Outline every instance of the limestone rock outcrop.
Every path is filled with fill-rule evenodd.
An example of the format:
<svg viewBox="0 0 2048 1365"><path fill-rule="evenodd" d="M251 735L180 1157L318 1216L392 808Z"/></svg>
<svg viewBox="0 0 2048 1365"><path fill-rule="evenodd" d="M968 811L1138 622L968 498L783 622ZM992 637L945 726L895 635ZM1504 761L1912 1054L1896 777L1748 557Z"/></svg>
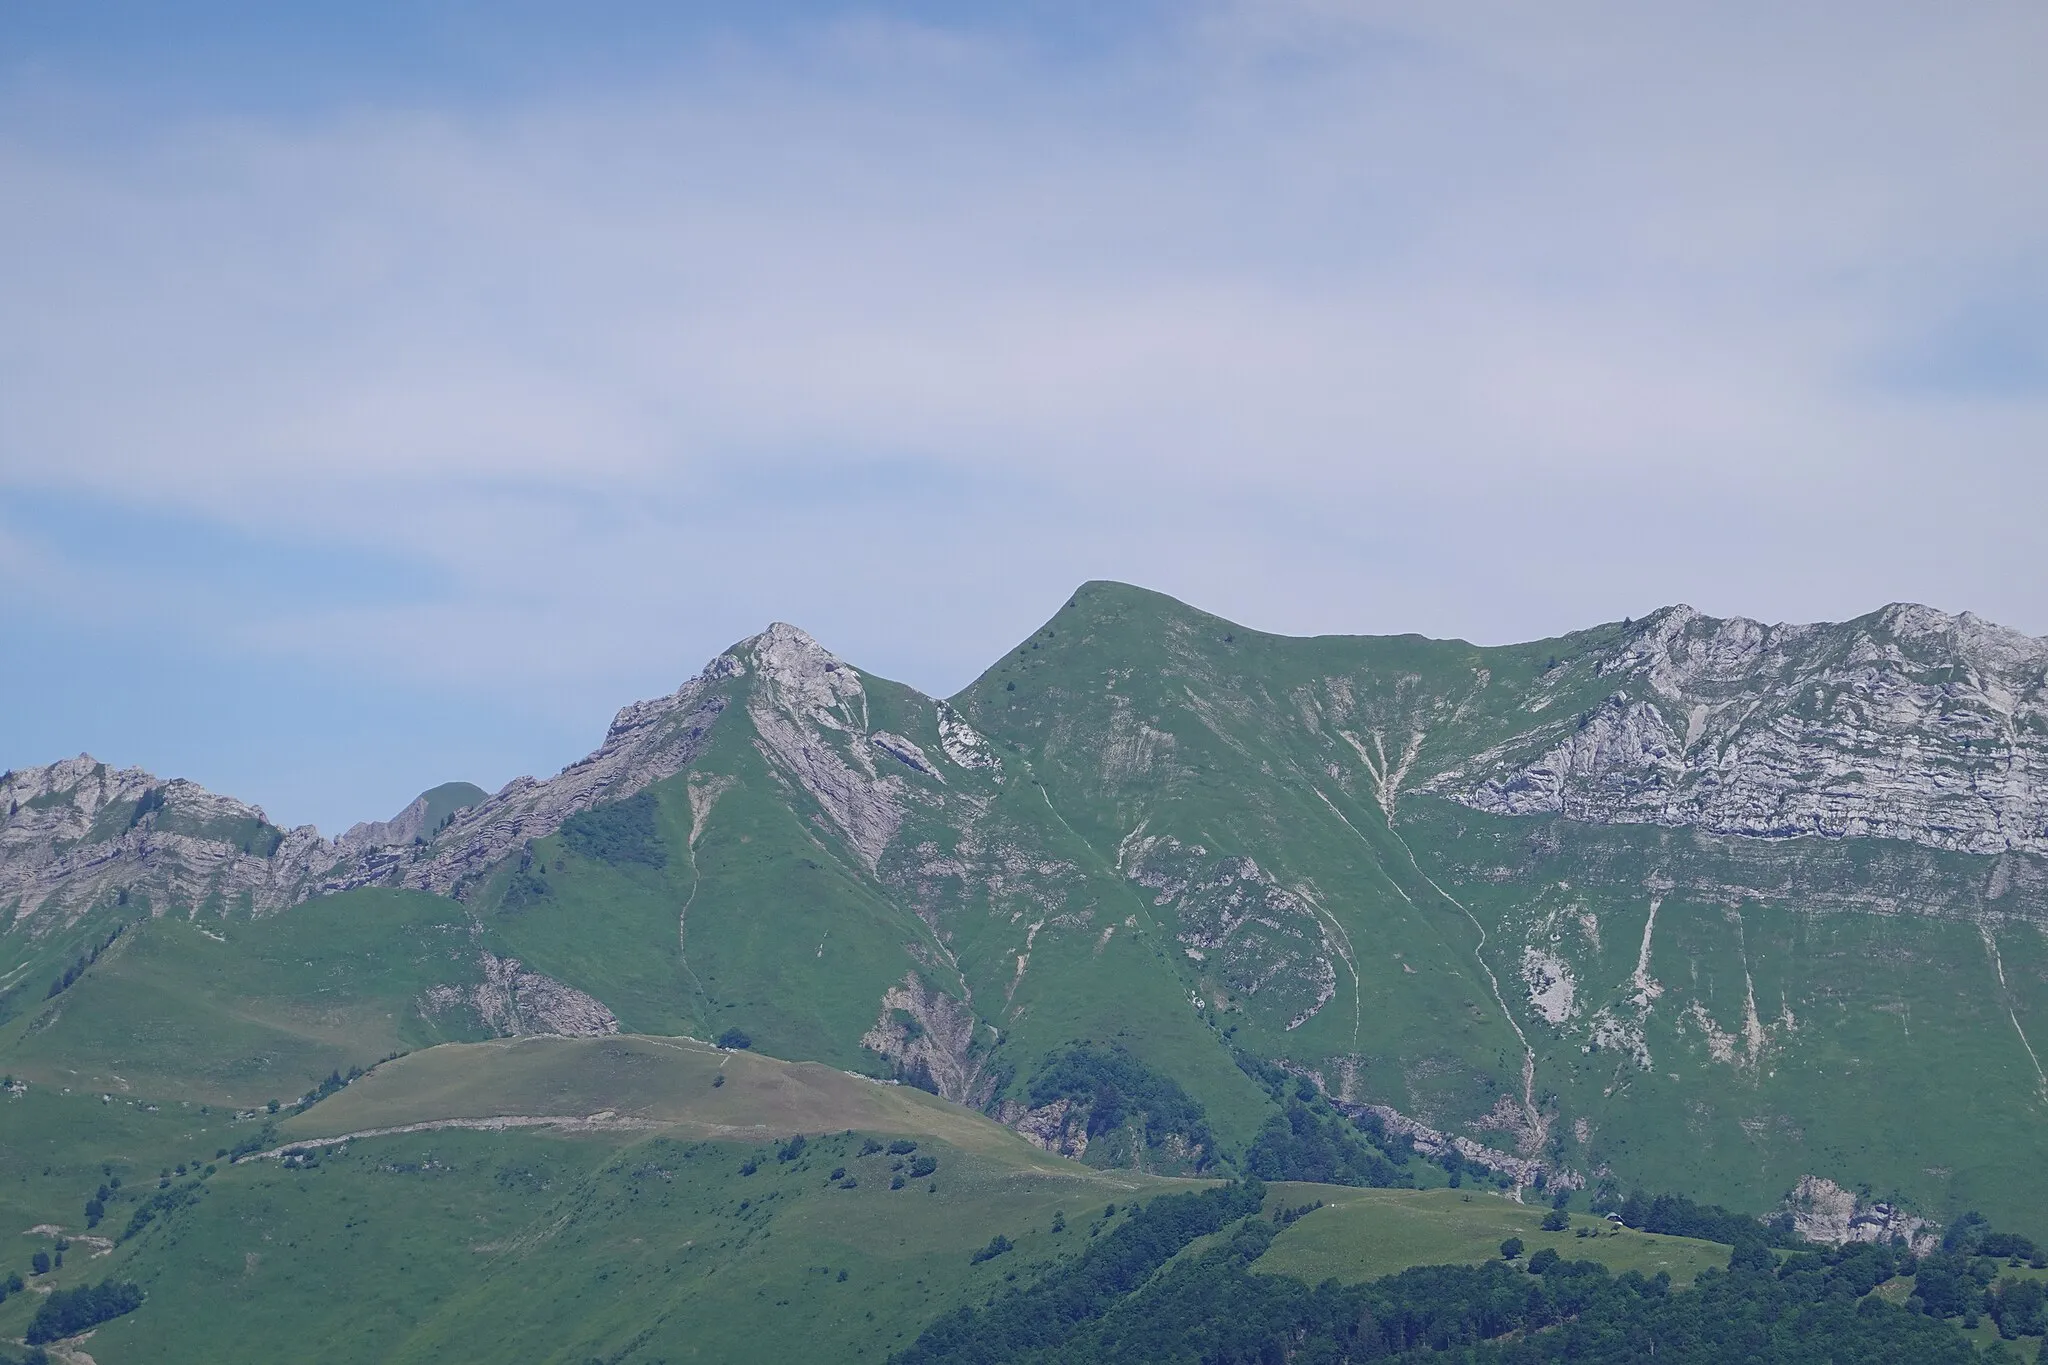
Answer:
<svg viewBox="0 0 2048 1365"><path fill-rule="evenodd" d="M1477 809L1506 814L1550 813L1589 823L1693 826L1714 833L1776 839L1802 836L1887 838L1971 853L2048 852L2048 641L1921 606L1895 605L1846 624L1769 626L1743 618L1714 619L1682 606L1660 610L1587 664L1612 690L1590 711L1537 723L1429 780L1425 787ZM1539 695L1524 708L1535 720L1545 703ZM1558 669L1558 687L1571 681L1573 669Z"/></svg>
<svg viewBox="0 0 2048 1365"><path fill-rule="evenodd" d="M524 968L518 959L500 957L485 950L481 955L482 980L469 988L443 984L429 989L419 1003L423 1012L433 1017L457 1009L472 1012L483 1027L502 1037L534 1035L593 1037L619 1033L619 1023L611 1011L593 996L556 979Z"/></svg>

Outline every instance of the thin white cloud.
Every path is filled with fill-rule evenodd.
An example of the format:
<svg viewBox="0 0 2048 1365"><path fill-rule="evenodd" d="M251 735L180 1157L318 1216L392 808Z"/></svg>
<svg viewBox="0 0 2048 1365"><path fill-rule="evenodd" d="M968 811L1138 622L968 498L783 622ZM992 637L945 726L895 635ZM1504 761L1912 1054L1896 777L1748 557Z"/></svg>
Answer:
<svg viewBox="0 0 2048 1365"><path fill-rule="evenodd" d="M2044 26L2037 7L1395 6L1300 3L1219 6L1117 58L1062 71L1029 47L882 22L682 58L666 83L491 106L359 108L292 124L207 117L93 141L22 122L0 132L0 177L18 211L0 226L0 481L129 500L271 534L340 540L438 565L448 588L423 599L191 623L239 646L324 654L451 683L595 693L667 675L767 616L798 616L925 685L953 685L1076 578L1115 571L1275 626L1533 635L1677 598L1769 615L1835 615L1914 595L2048 629L2027 504L2043 494L2044 397L1887 387L1872 378L1969 303L2040 264L2048 227L2048 100L2038 85ZM833 482L850 470L843 494L788 499L785 477ZM864 490L866 468L914 471Z"/></svg>

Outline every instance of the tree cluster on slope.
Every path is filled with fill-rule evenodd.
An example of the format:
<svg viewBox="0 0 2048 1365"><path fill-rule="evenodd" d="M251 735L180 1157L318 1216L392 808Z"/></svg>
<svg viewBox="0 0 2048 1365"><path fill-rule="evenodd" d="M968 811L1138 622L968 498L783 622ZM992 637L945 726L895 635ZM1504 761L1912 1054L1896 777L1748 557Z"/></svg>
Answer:
<svg viewBox="0 0 2048 1365"><path fill-rule="evenodd" d="M1310 1284L1250 1270L1278 1232L1273 1222L1240 1214L1250 1190L1232 1189L1156 1201L1122 1230L1145 1254L1110 1256L1092 1267L1087 1256L1024 1291L937 1322L896 1359L900 1365L964 1365L1010 1361L1049 1365L1244 1365L1272 1361L1327 1365L1357 1361L1454 1359L1474 1365L1537 1365L1552 1361L1713 1365L1732 1360L1791 1365L1851 1360L1918 1365L1964 1365L1980 1357L1954 1325L1891 1303L1871 1291L1911 1264L1905 1253L1870 1245L1796 1254L1780 1266L1774 1251L1756 1241L1732 1251L1728 1270L1705 1272L1692 1291L1673 1291L1667 1276L1614 1275L1596 1261L1566 1261L1547 1249L1522 1267L1503 1259L1483 1265L1418 1267L1365 1285ZM1228 1226L1227 1234L1205 1252L1173 1259L1189 1242Z"/></svg>
<svg viewBox="0 0 2048 1365"><path fill-rule="evenodd" d="M1115 1132L1131 1124L1139 1125L1146 1148L1161 1150L1177 1139L1200 1170L1213 1159L1214 1142L1202 1107L1172 1078L1150 1067L1123 1048L1083 1042L1074 1044L1048 1058L1029 1084L1028 1097L1032 1107L1042 1107L1063 1099L1086 1109L1086 1130L1091 1139Z"/></svg>
<svg viewBox="0 0 2048 1365"><path fill-rule="evenodd" d="M141 1307L144 1295L135 1283L104 1280L98 1284L54 1291L47 1296L29 1325L25 1339L30 1346L37 1346L72 1336Z"/></svg>
<svg viewBox="0 0 2048 1365"><path fill-rule="evenodd" d="M1313 1107L1298 1097L1288 1102L1284 1112L1269 1119L1246 1152L1243 1167L1247 1174L1266 1180L1308 1181L1349 1186L1389 1187L1413 1185L1413 1176L1385 1152L1369 1141L1368 1136L1351 1121L1323 1107Z"/></svg>
<svg viewBox="0 0 2048 1365"><path fill-rule="evenodd" d="M589 860L615 865L640 865L658 869L667 865L667 852L659 833L655 797L646 790L620 801L596 806L570 817L561 825L561 836L570 849Z"/></svg>

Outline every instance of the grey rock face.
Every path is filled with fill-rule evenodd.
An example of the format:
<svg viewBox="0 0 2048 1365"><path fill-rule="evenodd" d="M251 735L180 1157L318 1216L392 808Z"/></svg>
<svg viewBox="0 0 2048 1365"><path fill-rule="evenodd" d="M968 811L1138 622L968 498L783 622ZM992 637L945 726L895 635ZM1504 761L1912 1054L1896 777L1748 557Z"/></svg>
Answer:
<svg viewBox="0 0 2048 1365"><path fill-rule="evenodd" d="M196 905L208 899L262 909L289 903L308 863L318 860L326 845L310 827L286 832L273 826L261 810L178 778L165 782L137 768L115 770L87 755L0 776L0 911L39 932L70 922L95 904L134 905L138 914L175 904Z"/></svg>
<svg viewBox="0 0 2048 1365"><path fill-rule="evenodd" d="M943 776L927 757L921 747L905 737L884 731L876 731L870 737L870 741L877 749L902 763L913 770L940 781L944 780Z"/></svg>
<svg viewBox="0 0 2048 1365"><path fill-rule="evenodd" d="M1509 814L1555 813L1593 823L1687 826L1749 837L1880 837L1975 853L2048 852L2048 641L1919 606L1894 606L1844 625L1766 625L1739 618L1716 621L1682 606L1662 610L1594 664L1613 692L1588 714L1540 723L1429 781L1429 788L1480 810Z"/></svg>
<svg viewBox="0 0 2048 1365"><path fill-rule="evenodd" d="M999 773L1002 765L991 744L950 705L938 700L936 707L941 744L949 759L960 767L968 769L985 769Z"/></svg>
<svg viewBox="0 0 2048 1365"><path fill-rule="evenodd" d="M1161 836L1147 836L1131 840L1123 851L1128 878L1153 892L1155 905L1172 908L1178 920L1177 937L1186 956L1229 991L1265 1008L1284 1011L1284 1027L1291 1032L1319 1012L1336 993L1336 951L1321 919L1303 897L1282 886L1250 857L1212 857L1206 849Z"/></svg>
<svg viewBox="0 0 2048 1365"><path fill-rule="evenodd" d="M867 696L858 672L822 648L806 632L778 622L747 644L758 673L747 711L764 757L812 798L871 871L903 823L905 779L897 773L879 773L874 756L878 747L912 769L929 774L933 769L916 746L895 736L870 735Z"/></svg>
<svg viewBox="0 0 2048 1365"><path fill-rule="evenodd" d="M891 1062L900 1074L925 1082L942 1097L974 1108L986 1105L994 1094L995 1080L985 1073L984 1059L974 1045L979 1021L969 1005L929 986L914 972L885 993L876 1023L861 1039L862 1046Z"/></svg>
<svg viewBox="0 0 2048 1365"><path fill-rule="evenodd" d="M38 934L71 922L97 904L135 905L137 914L211 906L257 914L273 913L316 894L387 884L459 896L469 881L532 839L551 835L572 815L607 801L621 799L683 769L698 752L729 699L729 681L745 675L746 665L728 653L670 696L636 704L619 712L600 748L547 781L519 778L495 795L463 811L439 834L426 830L424 797L391 821L360 824L332 842L309 826L280 831L259 809L181 779L161 780L137 768L114 770L88 756L4 774L0 785L0 912Z"/></svg>
<svg viewBox="0 0 2048 1365"><path fill-rule="evenodd" d="M1891 1244L1896 1236L1904 1238L1912 1252L1924 1254L1940 1247L1937 1225L1883 1202L1866 1203L1853 1193L1828 1178L1805 1174L1784 1202L1784 1208L1791 1213L1795 1231L1809 1241L1833 1246L1861 1242Z"/></svg>
<svg viewBox="0 0 2048 1365"><path fill-rule="evenodd" d="M503 1037L539 1034L576 1037L615 1035L620 1029L614 1014L593 996L545 975L525 970L517 959L501 958L485 950L480 957L484 980L469 988L447 985L431 988L420 1002L423 1012L433 1016L455 1008L473 1012L484 1027Z"/></svg>
<svg viewBox="0 0 2048 1365"><path fill-rule="evenodd" d="M994 1116L1044 1151L1076 1159L1083 1158L1089 1144L1085 1108L1066 1098L1060 1098L1034 1109L1016 1100L1003 1101Z"/></svg>

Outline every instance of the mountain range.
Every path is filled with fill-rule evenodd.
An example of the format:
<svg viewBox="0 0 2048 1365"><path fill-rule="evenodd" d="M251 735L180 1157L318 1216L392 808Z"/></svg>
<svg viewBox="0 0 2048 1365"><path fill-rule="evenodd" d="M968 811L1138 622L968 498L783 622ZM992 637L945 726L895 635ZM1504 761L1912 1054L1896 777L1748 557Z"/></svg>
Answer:
<svg viewBox="0 0 2048 1365"><path fill-rule="evenodd" d="M1894 606L1842 625L1768 626L1675 608L1553 640L1493 649L1407 637L1275 638L1121 584L1092 583L959 695L942 701L866 673L782 623L732 647L672 695L624 708L596 751L549 780L435 788L398 815L327 840L194 784L76 758L0 778L0 902L7 914L8 1014L37 1015L19 1050L68 1055L63 1002L41 1002L43 981L114 923L165 917L221 933L373 887L425 893L415 913L464 928L478 951L407 1002L407 1027L447 1034L623 1027L714 1034L735 1020L768 1052L908 1075L976 1108L1020 1103L1039 1060L1071 1038L1114 1039L1190 1088L1240 1143L1261 1106L1238 1054L1298 1070L1327 1094L1561 1173L1685 1171L1697 1186L1756 1205L1810 1173L1878 1187L1948 1210L2002 1165L1915 1162L1901 1136L1932 1112L1986 1134L1985 1151L2020 1157L2044 1095L2028 1025L2040 1001L2048 806L2048 642L1921 607ZM1940 1063L1962 1047L1975 1062L1963 1075Z"/></svg>
<svg viewBox="0 0 2048 1365"><path fill-rule="evenodd" d="M1137 587L1092 582L955 697L940 699L866 672L784 623L734 645L670 695L625 707L593 753L546 780L435 787L394 817L328 839L201 786L79 757L0 776L0 1058L14 1083L245 1113L414 1048L533 1035L694 1037L916 1087L1002 1123L1038 1149L1100 1170L1215 1175L1243 1169L1297 1098L1508 1190L1651 1187L1794 1220L1823 1240L1916 1237L1979 1207L2048 1230L2041 1048L2048 1039L2048 641L1920 606L1894 605L1842 624L1768 625L1675 607L1549 640L1494 648L1408 636L1281 637L1254 631Z"/></svg>

